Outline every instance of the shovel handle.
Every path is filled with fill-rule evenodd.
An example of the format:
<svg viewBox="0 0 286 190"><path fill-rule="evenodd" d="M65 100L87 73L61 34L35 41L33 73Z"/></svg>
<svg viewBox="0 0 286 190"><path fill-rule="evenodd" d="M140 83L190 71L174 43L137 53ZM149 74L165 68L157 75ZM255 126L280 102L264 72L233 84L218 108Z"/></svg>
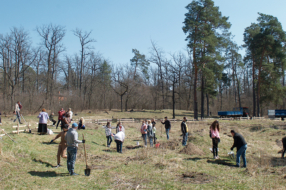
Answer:
<svg viewBox="0 0 286 190"><path fill-rule="evenodd" d="M85 157L86 165L86 169L87 167L87 163L86 150L85 143L83 143L84 147ZM84 134L82 134L83 136L83 141L84 139Z"/></svg>

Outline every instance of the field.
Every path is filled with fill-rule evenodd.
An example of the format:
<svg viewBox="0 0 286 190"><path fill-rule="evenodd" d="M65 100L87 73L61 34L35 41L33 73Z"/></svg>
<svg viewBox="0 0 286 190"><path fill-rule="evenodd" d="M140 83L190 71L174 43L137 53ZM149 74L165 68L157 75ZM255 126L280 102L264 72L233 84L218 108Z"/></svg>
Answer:
<svg viewBox="0 0 286 190"><path fill-rule="evenodd" d="M142 145L140 130L140 123L123 123L126 129L126 137L123 147L123 154L117 154L116 149L116 144L113 142L110 148L106 148L106 138L102 125L88 124L87 129L78 131L80 140L85 134L88 159L88 164L92 169L90 177L84 176L85 163L83 145L79 145L77 160L75 170L80 176L69 176L66 166L66 159L62 160L63 167L56 168L56 156L59 140L51 144L47 144L60 130L53 127L54 135L37 135L35 127L38 121L36 116L25 116L26 121L32 124L32 133L11 134L13 123L10 117L2 117L2 128L6 130L17 143L13 143L6 135L0 141L0 189L284 189L286 185L286 161L281 159L281 154L276 153L282 149L281 137L286 136L286 123L282 121L259 120L243 121L220 121L221 133L221 141L219 145L219 160L214 160L210 151L211 143L208 133L209 126L212 120L188 123L190 134L187 147L182 147L181 140L180 122L173 123L168 143L162 125L157 122L157 135L161 148L140 148L136 147L138 141ZM234 168L235 161L227 156L233 140L229 132L233 128L244 136L248 144L247 156L248 168ZM167 115L171 118L171 110L157 111L147 111L122 113L118 111L103 112L79 113L76 117L90 117L95 119L108 118L162 118ZM177 119L186 116L192 117L192 112L184 111L177 111Z"/></svg>

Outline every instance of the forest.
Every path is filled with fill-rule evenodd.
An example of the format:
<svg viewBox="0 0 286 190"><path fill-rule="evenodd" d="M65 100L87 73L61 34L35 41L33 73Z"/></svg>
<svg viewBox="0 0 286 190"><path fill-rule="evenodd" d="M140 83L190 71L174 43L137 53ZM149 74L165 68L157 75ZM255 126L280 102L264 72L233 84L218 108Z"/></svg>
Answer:
<svg viewBox="0 0 286 190"><path fill-rule="evenodd" d="M34 114L44 107L55 112L62 107L80 111L85 110L105 110L118 109L122 111L139 110L147 109L151 110L174 109L194 111L194 119L207 117L211 115L217 115L217 111L231 110L235 107L249 107L251 117L267 115L267 109L285 109L285 95L286 37L282 25L275 16L259 13L256 20L243 31L244 43L241 47L233 40L233 36L230 31L231 24L228 17L222 13L212 0L193 0L182 13L185 19L177 21L182 23L182 31L185 35L186 46L176 52L166 52L155 39L150 41L150 51L144 54L135 48L131 49L133 56L123 64L116 63L116 60L108 60L100 54L100 48L95 50L96 37L94 38L93 32L77 28L72 31L67 31L65 27L51 23L37 26L35 28L41 40L40 45L32 42L29 32L22 27L13 27L8 34L0 34L0 100L2 112L12 112L16 101L22 102L24 112ZM63 40L67 32L73 32L74 38L78 39L79 53L71 55L66 54ZM240 54L241 50L245 50L245 54Z"/></svg>

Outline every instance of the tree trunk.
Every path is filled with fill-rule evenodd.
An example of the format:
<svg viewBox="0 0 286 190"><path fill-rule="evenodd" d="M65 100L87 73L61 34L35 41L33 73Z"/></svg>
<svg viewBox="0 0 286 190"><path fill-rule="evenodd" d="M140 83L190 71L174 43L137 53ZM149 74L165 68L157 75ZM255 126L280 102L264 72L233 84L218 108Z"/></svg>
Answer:
<svg viewBox="0 0 286 190"><path fill-rule="evenodd" d="M173 82L173 91L172 89L173 93L172 97L173 101L173 119L175 119L175 82Z"/></svg>
<svg viewBox="0 0 286 190"><path fill-rule="evenodd" d="M206 93L207 103L207 116L209 117L210 116L209 105L209 97L208 93Z"/></svg>
<svg viewBox="0 0 286 190"><path fill-rule="evenodd" d="M201 80L201 119L205 118L204 117L204 89L205 91L204 86L204 76L202 71L201 75L202 73Z"/></svg>
<svg viewBox="0 0 286 190"><path fill-rule="evenodd" d="M256 92L255 85L256 87L255 82L255 63L253 58L253 65L252 72L253 86L253 115L255 118L256 114L256 97L255 90Z"/></svg>

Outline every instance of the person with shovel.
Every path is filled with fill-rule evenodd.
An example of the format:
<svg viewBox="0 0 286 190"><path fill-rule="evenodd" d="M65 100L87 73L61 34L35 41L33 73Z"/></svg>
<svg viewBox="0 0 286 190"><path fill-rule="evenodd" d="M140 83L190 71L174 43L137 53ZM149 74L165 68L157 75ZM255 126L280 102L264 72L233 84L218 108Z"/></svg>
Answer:
<svg viewBox="0 0 286 190"><path fill-rule="evenodd" d="M187 123L187 119L188 118L184 117L182 122L181 125L181 131L183 136L182 145L185 146L187 145L188 135L188 127L186 121Z"/></svg>
<svg viewBox="0 0 286 190"><path fill-rule="evenodd" d="M235 146L237 148L236 163L236 167L239 167L240 165L240 157L241 155L244 163L243 167L246 167L247 165L246 160L246 156L247 144L244 138L241 134L237 133L233 130L231 130L231 135L233 136L234 142L233 146L231 148L232 151Z"/></svg>
<svg viewBox="0 0 286 190"><path fill-rule="evenodd" d="M67 143L67 168L69 172L69 174L73 176L77 175L79 175L74 172L74 168L76 160L77 151L78 147L78 143L85 143L85 140L80 141L79 139L78 141L78 135L77 131L78 125L77 123L73 123L72 126L73 127L69 129L65 137L65 139Z"/></svg>
<svg viewBox="0 0 286 190"><path fill-rule="evenodd" d="M65 158L67 158L66 151L67 147L67 143L65 139L65 137L69 127L66 123L63 127L63 131L58 134L53 140L51 140L50 144L56 140L57 139L61 137L61 140L58 147L57 160L57 164L56 168L63 166L60 163L60 157Z"/></svg>
<svg viewBox="0 0 286 190"><path fill-rule="evenodd" d="M171 124L167 117L165 117L165 121L163 122L162 120L161 123L165 125L166 132L167 138L168 141L169 139L169 133L171 129Z"/></svg>

